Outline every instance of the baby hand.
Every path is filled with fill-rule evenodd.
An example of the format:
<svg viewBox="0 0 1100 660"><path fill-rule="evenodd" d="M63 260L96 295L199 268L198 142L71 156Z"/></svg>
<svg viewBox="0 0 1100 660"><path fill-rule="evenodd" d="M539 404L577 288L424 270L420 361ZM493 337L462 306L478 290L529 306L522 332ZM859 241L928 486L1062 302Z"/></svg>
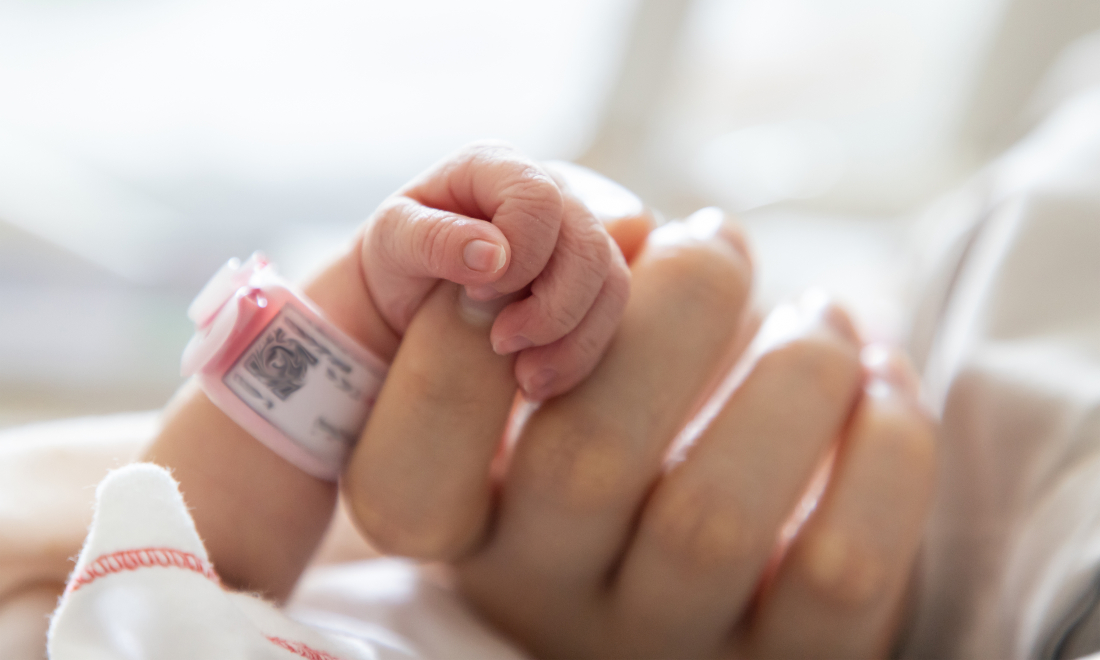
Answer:
<svg viewBox="0 0 1100 660"><path fill-rule="evenodd" d="M607 345L623 311L629 292L629 272L622 254L602 224L572 190L565 175L542 166L503 144L482 143L469 146L439 163L386 200L364 225L360 256L363 276L377 311L393 330L402 335L423 300L440 278L464 285L466 300L472 308L484 308L489 301L519 297L503 307L492 326L490 340L496 354L519 353L514 369L517 382L529 400L542 400L569 390L592 371Z"/></svg>

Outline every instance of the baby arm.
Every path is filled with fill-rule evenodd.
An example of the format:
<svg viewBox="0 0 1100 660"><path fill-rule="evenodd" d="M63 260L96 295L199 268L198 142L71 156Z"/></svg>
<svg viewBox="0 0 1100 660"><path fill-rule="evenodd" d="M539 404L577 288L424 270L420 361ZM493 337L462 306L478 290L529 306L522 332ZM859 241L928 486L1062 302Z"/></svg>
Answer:
<svg viewBox="0 0 1100 660"><path fill-rule="evenodd" d="M497 353L521 352L514 364L518 383L531 398L546 398L572 387L591 371L607 344L625 304L629 284L624 261L599 222L559 179L507 147L488 145L469 148L435 166L384 203L348 247L303 288L333 324L386 360L392 360L404 331L420 304L440 278L466 285L468 303L474 308L499 295L517 295L494 321L490 338ZM224 414L193 383L184 387L167 409L164 427L145 458L173 468L215 566L228 585L262 592L278 600L286 597L315 549L329 521L336 500L336 485L307 475L257 442Z"/></svg>

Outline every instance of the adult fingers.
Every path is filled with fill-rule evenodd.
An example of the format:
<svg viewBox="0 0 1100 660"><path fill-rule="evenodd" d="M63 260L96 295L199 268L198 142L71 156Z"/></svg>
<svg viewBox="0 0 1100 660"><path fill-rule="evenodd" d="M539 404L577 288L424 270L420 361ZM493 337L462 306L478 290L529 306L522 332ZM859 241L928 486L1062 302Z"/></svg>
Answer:
<svg viewBox="0 0 1100 660"><path fill-rule="evenodd" d="M759 354L747 376L700 437L658 483L643 512L635 538L627 552L614 589L616 640L628 650L626 655L700 657L712 654L724 644L730 627L744 609L774 547L782 525L804 491L816 466L842 429L859 391L858 339L844 313L816 298L777 309L765 322L750 356Z"/></svg>
<svg viewBox="0 0 1100 660"><path fill-rule="evenodd" d="M493 354L487 339L490 326L503 301L477 302L470 300L460 286L443 281L430 294L408 328L367 425L344 474L343 485L353 516L370 541L383 552L429 559L449 559L470 548L482 532L490 504L490 464L499 447L514 396L513 357Z"/></svg>
<svg viewBox="0 0 1100 660"><path fill-rule="evenodd" d="M869 377L846 439L841 443L830 485L787 554L773 583L764 595L747 637L738 644L742 654L749 657L832 658L886 657L930 502L934 475L934 427L917 402L917 377L900 353L871 349L863 351Z"/></svg>
<svg viewBox="0 0 1100 660"><path fill-rule="evenodd" d="M528 285L544 269L554 249L563 214L563 199L558 185L539 164L525 157L513 148L502 143L486 142L468 146L433 168L403 189L402 194L428 207L461 214L476 219L489 220L505 236L511 251L507 271L491 284L470 288L469 293L478 299L486 299L520 290Z"/></svg>
<svg viewBox="0 0 1100 660"><path fill-rule="evenodd" d="M516 446L503 488L494 532L486 547L459 565L464 591L490 618L544 655L577 655L582 652L570 640L548 633L558 626L597 627L598 622L585 607L598 601L606 573L628 532L637 505L659 469L664 451L691 411L699 395L738 330L751 284L747 258L729 237L737 230L705 213L686 223L670 223L654 232L632 267L632 293L618 331L597 370L572 392L546 403L533 416Z"/></svg>

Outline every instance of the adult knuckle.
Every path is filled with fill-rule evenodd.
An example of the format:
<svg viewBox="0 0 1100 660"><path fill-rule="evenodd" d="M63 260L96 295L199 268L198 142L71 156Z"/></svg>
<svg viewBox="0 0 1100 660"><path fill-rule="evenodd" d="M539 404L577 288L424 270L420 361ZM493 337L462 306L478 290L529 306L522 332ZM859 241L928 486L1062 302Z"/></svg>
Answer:
<svg viewBox="0 0 1100 660"><path fill-rule="evenodd" d="M575 272L573 277L578 283L587 285L604 281L611 269L611 253L606 241L597 236L590 235L571 239L568 243L559 247L559 249L569 251L572 268Z"/></svg>
<svg viewBox="0 0 1100 660"><path fill-rule="evenodd" d="M757 542L756 535L740 505L713 487L703 486L684 486L677 492L656 503L648 528L648 535L665 556L689 571L707 571L723 566L737 565L748 560L756 550Z"/></svg>
<svg viewBox="0 0 1100 660"><path fill-rule="evenodd" d="M813 335L805 335L793 339L769 351L759 359L761 368L787 374L806 387L830 400L847 398L858 382L860 371L858 352L855 346L832 338Z"/></svg>
<svg viewBox="0 0 1100 660"><path fill-rule="evenodd" d="M409 488L400 481L400 476L382 469L361 470L350 469L344 479L344 493L358 527L374 548L382 553L428 560L453 559L468 549L482 527L488 508L485 498L469 497L469 493L423 492L410 493ZM368 463L373 463L369 454L363 457Z"/></svg>
<svg viewBox="0 0 1100 660"><path fill-rule="evenodd" d="M718 313L731 313L740 311L749 290L749 282L738 262L712 250L693 246L685 246L654 265L661 271L663 285L675 289L671 293L685 305Z"/></svg>
<svg viewBox="0 0 1100 660"><path fill-rule="evenodd" d="M813 536L796 560L814 593L824 604L849 609L862 609L876 602L886 588L886 558L870 544L862 541L854 536L837 531L826 530Z"/></svg>
<svg viewBox="0 0 1100 660"><path fill-rule="evenodd" d="M474 388L455 387L453 374L449 374L437 365L427 364L417 359L409 359L402 368L403 389L407 394L407 400L415 402L416 407L425 410L442 410L455 411L459 414L468 410L472 415L485 403Z"/></svg>
<svg viewBox="0 0 1100 660"><path fill-rule="evenodd" d="M553 433L540 437L530 453L525 470L534 489L568 509L575 512L600 510L617 500L628 487L630 473L631 457L637 453L632 435L621 425L613 421L595 419L591 416L576 415Z"/></svg>
<svg viewBox="0 0 1100 660"><path fill-rule="evenodd" d="M935 428L932 422L918 412L907 407L895 406L877 411L869 417L862 430L867 442L874 445L890 464L926 481L930 479L934 473L936 457L935 444Z"/></svg>
<svg viewBox="0 0 1100 660"><path fill-rule="evenodd" d="M367 520L357 511L362 531L374 549L386 555L402 556L425 560L447 560L459 556L469 545L470 539L469 528L458 523L458 516L440 515L428 518L413 516L399 508L386 508L379 511ZM439 513L452 513L446 510Z"/></svg>

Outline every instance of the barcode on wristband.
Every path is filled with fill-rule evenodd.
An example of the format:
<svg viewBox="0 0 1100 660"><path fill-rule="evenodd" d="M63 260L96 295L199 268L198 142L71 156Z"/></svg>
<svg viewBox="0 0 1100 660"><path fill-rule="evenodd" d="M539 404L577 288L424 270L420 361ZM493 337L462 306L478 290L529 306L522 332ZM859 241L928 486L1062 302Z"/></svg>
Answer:
<svg viewBox="0 0 1100 660"><path fill-rule="evenodd" d="M287 303L260 333L223 377L223 383L254 411L308 452L329 465L340 465L357 440L373 404L383 377L368 365L359 361L335 339L292 303Z"/></svg>

